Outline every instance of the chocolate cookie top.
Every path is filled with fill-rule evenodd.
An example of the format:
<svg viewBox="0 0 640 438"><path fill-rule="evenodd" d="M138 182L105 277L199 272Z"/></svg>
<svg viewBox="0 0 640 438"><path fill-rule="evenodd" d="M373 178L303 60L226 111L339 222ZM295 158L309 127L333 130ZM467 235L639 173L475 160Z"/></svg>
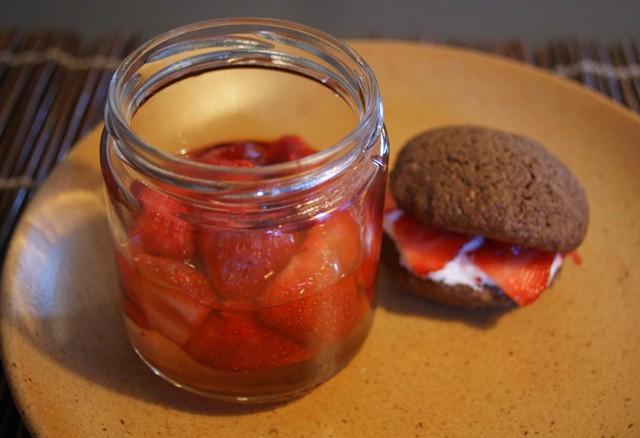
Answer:
<svg viewBox="0 0 640 438"><path fill-rule="evenodd" d="M391 176L391 190L399 206L425 224L442 229L483 236L498 240L549 251L566 252L573 250L583 241L588 223L588 205L583 188L570 171L556 158L535 141L522 136L487 128L470 126L454 126L424 132L412 139L400 152Z"/></svg>

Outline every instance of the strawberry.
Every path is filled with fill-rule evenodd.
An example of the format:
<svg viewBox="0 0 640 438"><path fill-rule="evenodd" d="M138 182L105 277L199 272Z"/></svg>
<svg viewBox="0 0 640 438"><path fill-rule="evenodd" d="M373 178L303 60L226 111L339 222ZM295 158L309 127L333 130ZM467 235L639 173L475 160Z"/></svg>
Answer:
<svg viewBox="0 0 640 438"><path fill-rule="evenodd" d="M361 284L370 299L373 300L374 285L378 269L381 248L382 226L383 212L387 206L387 202L385 194L392 199L385 189L386 173L373 180L367 191L363 201L362 207L364 212L363 227L362 233L364 242L364 256L359 271Z"/></svg>
<svg viewBox="0 0 640 438"><path fill-rule="evenodd" d="M144 312L141 307L142 301L140 295L139 296L141 283L140 276L136 269L128 259L117 250L115 254L117 268L118 268L120 284L123 292L121 305L123 311L128 318L141 328L147 329L151 328Z"/></svg>
<svg viewBox="0 0 640 438"><path fill-rule="evenodd" d="M555 254L550 252L527 248L514 245L488 240L481 247L467 254L470 260L474 262L476 266L482 270L511 298L520 306L529 304L537 299L541 292L547 288L550 270Z"/></svg>
<svg viewBox="0 0 640 438"><path fill-rule="evenodd" d="M194 268L186 264L169 259L140 254L133 257L134 261L141 276L155 285L179 291L193 300L206 305L212 305L216 300L206 277Z"/></svg>
<svg viewBox="0 0 640 438"><path fill-rule="evenodd" d="M575 265L580 266L582 263L582 259L578 252L577 251L573 251L564 255L565 257L569 257Z"/></svg>
<svg viewBox="0 0 640 438"><path fill-rule="evenodd" d="M442 269L450 260L454 258L469 239L467 235L431 228L421 223L401 210L397 209L385 212L385 228L392 237L404 263L415 275L424 276L434 271Z"/></svg>
<svg viewBox="0 0 640 438"><path fill-rule="evenodd" d="M195 249L194 233L192 225L187 222L177 218L160 214L156 212L149 212L143 211L134 223L129 232L130 237L133 242L140 242L145 252L153 255L167 257L179 260L186 260L193 256Z"/></svg>
<svg viewBox="0 0 640 438"><path fill-rule="evenodd" d="M122 308L127 317L137 325L142 328L147 329L151 329L151 328L145 314L128 296L123 296L122 301Z"/></svg>
<svg viewBox="0 0 640 438"><path fill-rule="evenodd" d="M137 294L139 306L146 316L150 327L179 345L187 341L207 317L216 302L216 298L206 277L198 271L183 263L170 259L151 256L142 254L134 256L135 266L140 276Z"/></svg>
<svg viewBox="0 0 640 438"><path fill-rule="evenodd" d="M272 276L286 265L302 241L303 232L291 233L278 230L224 230L202 227L199 237L199 250L216 291L228 299L251 300L263 291Z"/></svg>
<svg viewBox="0 0 640 438"><path fill-rule="evenodd" d="M139 275L135 267L127 258L127 257L120 252L116 250L115 255L116 266L118 271L120 284L126 295L134 295L139 281Z"/></svg>
<svg viewBox="0 0 640 438"><path fill-rule="evenodd" d="M254 167L287 162L302 158L317 152L297 136L288 135L271 142L262 142L250 140L219 144L187 153L184 157L203 163L236 167Z"/></svg>
<svg viewBox="0 0 640 438"><path fill-rule="evenodd" d="M131 191L141 204L144 210L152 211L169 216L179 217L188 215L192 210L188 206L157 191L152 189L139 181L134 181L131 185Z"/></svg>
<svg viewBox="0 0 640 438"><path fill-rule="evenodd" d="M303 140L300 137L291 135L285 135L270 143L268 143L267 156L267 160L268 164L277 164L297 160L315 153L317 151L312 148Z"/></svg>
<svg viewBox="0 0 640 438"><path fill-rule="evenodd" d="M260 166L265 164L267 147L263 143L251 141L243 141L239 142L217 145L199 150L186 155L186 157L206 164L223 165L234 167L251 167Z"/></svg>
<svg viewBox="0 0 640 438"><path fill-rule="evenodd" d="M261 304L266 306L257 312L259 319L267 326L305 345L316 347L320 345L334 343L343 339L350 334L357 323L365 313L368 306L368 299L360 292L354 274L311 294L305 294L301 299L289 295L284 291L272 289L261 298ZM284 304L280 304L284 299L295 300Z"/></svg>
<svg viewBox="0 0 640 438"><path fill-rule="evenodd" d="M194 232L193 226L180 217L189 215L191 211L189 207L171 198L153 190L136 180L131 187L132 192L140 202L142 210L129 231L130 238L135 242L139 241L144 249L149 254L181 260L185 260L193 256L195 251Z"/></svg>
<svg viewBox="0 0 640 438"><path fill-rule="evenodd" d="M386 213L393 210L399 209L399 208L389 189L387 189L385 194L383 212Z"/></svg>
<svg viewBox="0 0 640 438"><path fill-rule="evenodd" d="M375 253L367 254L363 259L358 272L358 279L360 287L363 289L368 299L372 302L374 299L375 284L379 265L379 250L376 250Z"/></svg>
<svg viewBox="0 0 640 438"><path fill-rule="evenodd" d="M202 326L187 343L184 347L185 351L197 361L209 367L226 370L241 371L275 367L299 362L308 358L309 354L303 348L279 334L257 324L242 314L230 312L224 314L212 313Z"/></svg>
<svg viewBox="0 0 640 438"><path fill-rule="evenodd" d="M340 279L352 273L357 267L361 258L361 250L360 231L357 223L349 212L343 211L334 214L323 222L317 223L308 230L306 238L287 266L270 282L265 295L260 298L274 304L273 296L281 297L283 303L329 286L335 283Z"/></svg>
<svg viewBox="0 0 640 438"><path fill-rule="evenodd" d="M255 164L249 160L243 159L237 159L215 158L215 159L211 158L206 161L207 164L222 166L233 167L255 167Z"/></svg>

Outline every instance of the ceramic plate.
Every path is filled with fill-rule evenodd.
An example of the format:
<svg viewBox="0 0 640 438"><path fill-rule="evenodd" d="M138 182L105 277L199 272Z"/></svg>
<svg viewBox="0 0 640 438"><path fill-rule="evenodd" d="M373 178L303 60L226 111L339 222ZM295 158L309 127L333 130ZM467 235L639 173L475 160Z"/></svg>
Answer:
<svg viewBox="0 0 640 438"><path fill-rule="evenodd" d="M481 124L518 132L540 140L571 168L585 186L591 207L591 221L587 238L581 248L582 266L567 265L551 290L532 305L495 318L438 307L403 293L382 271L378 282L379 304L372 332L360 353L346 369L307 396L289 403L263 407L228 406L181 392L154 376L135 356L127 342L114 296L117 285L108 237L98 163L98 130L81 142L41 188L17 227L4 267L1 334L6 371L19 408L35 435L45 437L202 436L327 437L362 436L638 436L640 429L640 223L640 118L578 85L524 65L468 51L428 45L380 41L354 43L355 48L371 63L381 84L393 157L408 138L424 129L454 123Z"/></svg>

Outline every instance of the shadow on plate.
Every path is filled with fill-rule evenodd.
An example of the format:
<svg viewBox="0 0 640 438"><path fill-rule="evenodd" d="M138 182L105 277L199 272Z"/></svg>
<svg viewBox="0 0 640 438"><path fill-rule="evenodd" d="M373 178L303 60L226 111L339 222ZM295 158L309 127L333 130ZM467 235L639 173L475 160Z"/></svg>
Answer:
<svg viewBox="0 0 640 438"><path fill-rule="evenodd" d="M456 322L463 323L478 329L486 330L495 326L500 317L505 314L505 310L473 309L465 309L433 303L412 294L402 289L402 287L394 283L382 262L377 281L377 288L378 306L394 313L422 316L426 318L435 319L447 322Z"/></svg>
<svg viewBox="0 0 640 438"><path fill-rule="evenodd" d="M56 361L92 382L145 401L179 410L212 415L243 415L265 410L271 410L285 403L238 405L216 401L175 388L154 375L135 354L128 341L118 303L119 292L99 178L92 169L69 169L74 163L66 163L65 171L78 175L84 175L73 189L58 191L47 197L41 197L22 219L23 223L14 237L16 264L15 274L7 283L12 290L12 307L20 333Z"/></svg>

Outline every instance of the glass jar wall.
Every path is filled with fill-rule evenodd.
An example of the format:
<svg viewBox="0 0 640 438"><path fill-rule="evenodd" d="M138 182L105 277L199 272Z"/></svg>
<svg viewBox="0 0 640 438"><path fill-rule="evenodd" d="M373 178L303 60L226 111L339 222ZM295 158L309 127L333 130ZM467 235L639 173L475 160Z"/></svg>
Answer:
<svg viewBox="0 0 640 438"><path fill-rule="evenodd" d="M273 401L300 395L329 378L349 362L366 338L371 323L374 298L374 280L378 262L388 149L380 96L372 71L356 53L339 41L316 30L288 22L257 19L230 19L194 24L157 37L131 54L118 69L110 85L101 150L101 163L107 191L109 219L122 291L120 296L128 336L138 355L158 374L178 386L212 397L233 401Z"/></svg>

